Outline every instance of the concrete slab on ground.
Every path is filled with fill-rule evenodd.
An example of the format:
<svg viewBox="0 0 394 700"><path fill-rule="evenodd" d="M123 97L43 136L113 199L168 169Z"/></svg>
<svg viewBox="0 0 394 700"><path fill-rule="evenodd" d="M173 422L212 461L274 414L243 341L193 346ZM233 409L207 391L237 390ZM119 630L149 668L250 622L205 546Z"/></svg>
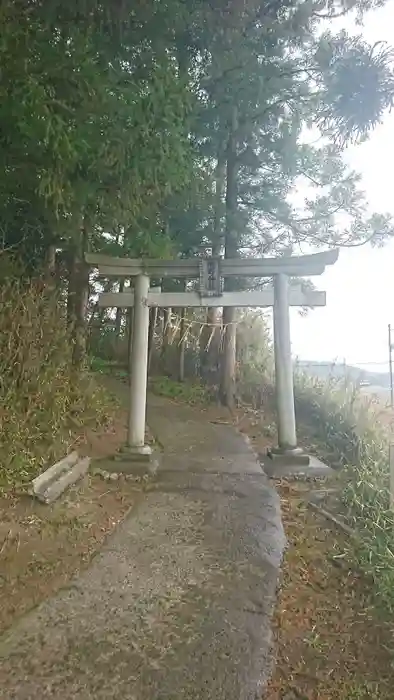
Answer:
<svg viewBox="0 0 394 700"><path fill-rule="evenodd" d="M96 460L92 463L92 473L97 470L117 475L124 475L138 479L151 478L156 475L159 465L159 456L153 452L148 458L143 460L129 459L124 454L120 459L117 455L107 458L103 458Z"/></svg>
<svg viewBox="0 0 394 700"><path fill-rule="evenodd" d="M278 498L247 442L232 427L210 423L200 411L152 397L149 408L149 426L163 448L158 473L142 501L109 541L87 571L75 579L71 586L23 618L0 642L0 686L3 700L57 699L68 700L256 700L261 697L272 667L271 617L284 542Z"/></svg>
<svg viewBox="0 0 394 700"><path fill-rule="evenodd" d="M289 459L285 459L282 463L279 458L273 460L266 456L260 460L266 475L272 478L306 478L304 479L329 476L334 472L331 468L312 454L309 458L309 465L294 463Z"/></svg>

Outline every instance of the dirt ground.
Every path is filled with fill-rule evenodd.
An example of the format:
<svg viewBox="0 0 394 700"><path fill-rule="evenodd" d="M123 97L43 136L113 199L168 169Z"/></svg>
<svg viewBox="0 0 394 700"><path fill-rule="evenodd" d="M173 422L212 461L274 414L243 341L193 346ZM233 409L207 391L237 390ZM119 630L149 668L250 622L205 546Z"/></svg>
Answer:
<svg viewBox="0 0 394 700"><path fill-rule="evenodd" d="M135 483L122 479L108 482L97 476L88 475L51 506L43 505L26 495L9 494L0 498L0 633L6 629L20 616L68 583L76 573L86 566L108 536L138 500L141 491ZM97 458L109 456L125 441L126 415L120 411L116 422L103 433L89 432L81 438L78 448L79 452Z"/></svg>
<svg viewBox="0 0 394 700"><path fill-rule="evenodd" d="M305 484L281 482L278 486L281 498L283 518L288 542L275 621L277 652L276 670L265 700L388 700L393 698L394 662L393 636L394 621L381 621L370 600L368 583L356 572L350 570L339 553L342 548L344 535L320 515L311 511L305 503Z"/></svg>
<svg viewBox="0 0 394 700"><path fill-rule="evenodd" d="M348 567L342 553L348 543L347 536L332 523L307 505L307 494L312 489L336 485L320 483L282 480L274 482L281 498L282 514L288 544L284 561L274 625L275 631L276 669L264 700L392 700L394 696L394 620L382 620L370 599L371 584ZM250 437L257 451L262 451L273 442L274 422L269 413L263 416L247 411L238 420L239 428Z"/></svg>

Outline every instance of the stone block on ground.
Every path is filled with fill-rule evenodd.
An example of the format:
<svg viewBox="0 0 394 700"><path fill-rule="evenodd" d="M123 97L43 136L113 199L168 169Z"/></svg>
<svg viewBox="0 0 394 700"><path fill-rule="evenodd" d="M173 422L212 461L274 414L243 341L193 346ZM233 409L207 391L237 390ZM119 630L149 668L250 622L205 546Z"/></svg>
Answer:
<svg viewBox="0 0 394 700"><path fill-rule="evenodd" d="M31 490L31 494L43 503L48 504L52 503L70 486L74 484L86 474L88 470L90 462L90 457L79 458L77 452L73 452L55 464L33 480Z"/></svg>

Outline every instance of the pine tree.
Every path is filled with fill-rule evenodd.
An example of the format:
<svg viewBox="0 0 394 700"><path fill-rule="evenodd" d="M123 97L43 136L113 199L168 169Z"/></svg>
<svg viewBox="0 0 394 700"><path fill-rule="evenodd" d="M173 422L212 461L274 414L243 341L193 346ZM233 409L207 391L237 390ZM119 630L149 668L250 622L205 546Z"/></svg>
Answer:
<svg viewBox="0 0 394 700"><path fill-rule="evenodd" d="M341 158L345 144L364 140L392 103L394 86L389 52L379 47L372 49L359 37L349 37L343 32L336 36L327 33L318 36L319 13L318 5L300 4L281 9L279 19L265 16L256 22L227 27L216 36L205 63L201 84L204 92L205 121L201 139L202 151L213 159L221 148L226 153L225 224L225 255L236 256L241 252L256 255L289 253L312 247L359 244L366 241L377 241L391 235L393 230L391 218L383 214L368 215L365 195L360 191L358 174L347 171ZM233 405L235 381L235 354L232 310L224 310L223 319L227 326L223 364L221 395L228 405ZM308 129L313 128L323 136L320 146L308 144ZM309 192L300 204L294 195L306 180Z"/></svg>

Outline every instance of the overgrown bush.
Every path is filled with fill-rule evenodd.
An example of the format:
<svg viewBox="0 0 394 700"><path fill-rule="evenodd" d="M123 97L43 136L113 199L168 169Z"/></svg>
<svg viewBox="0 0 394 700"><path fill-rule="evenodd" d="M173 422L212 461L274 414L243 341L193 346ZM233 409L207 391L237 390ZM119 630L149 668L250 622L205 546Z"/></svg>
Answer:
<svg viewBox="0 0 394 700"><path fill-rule="evenodd" d="M191 383L177 382L167 377L159 376L150 378L149 387L152 392L162 396L187 402L189 405L198 404L207 404L213 400L213 393L209 388L198 382Z"/></svg>
<svg viewBox="0 0 394 700"><path fill-rule="evenodd" d="M357 403L358 394L355 386L350 383L333 378L329 378L326 382L314 379L303 373L296 373L295 378L295 397L296 413L298 421L307 426L312 435L324 442L324 446L330 456L343 465L355 462L359 459L361 446L360 434L361 412L365 416L361 433L368 429L369 421L367 420L369 412L362 403Z"/></svg>
<svg viewBox="0 0 394 700"><path fill-rule="evenodd" d="M121 339L117 338L114 326L104 326L103 328L97 329L91 329L88 338L88 351L91 356L103 359L104 360L115 360L124 365L127 366L127 350L128 346L127 339L123 335Z"/></svg>
<svg viewBox="0 0 394 700"><path fill-rule="evenodd" d="M388 414L386 409L361 396L354 386L346 382L331 381L324 383L300 375L296 377L295 390L298 417L314 431L314 435L330 450L334 457L344 465L343 486L340 496L348 517L359 536L354 542L349 542L348 553L355 559L361 570L372 578L375 590L385 608L394 611L394 514L390 506L389 460L388 455L389 447Z"/></svg>
<svg viewBox="0 0 394 700"><path fill-rule="evenodd" d="M72 348L65 320L65 311L61 301L49 296L41 285L32 283L27 286L15 282L0 286L0 486L20 484L34 477L42 468L65 454L74 442L82 426L93 425L106 419L109 398L94 383L87 371L80 371L75 376L71 363Z"/></svg>
<svg viewBox="0 0 394 700"><path fill-rule="evenodd" d="M259 310L248 310L240 311L237 327L237 375L238 395L242 401L249 404L258 410L264 404L269 393L269 386L272 380L273 368L273 350L268 327L265 315Z"/></svg>

